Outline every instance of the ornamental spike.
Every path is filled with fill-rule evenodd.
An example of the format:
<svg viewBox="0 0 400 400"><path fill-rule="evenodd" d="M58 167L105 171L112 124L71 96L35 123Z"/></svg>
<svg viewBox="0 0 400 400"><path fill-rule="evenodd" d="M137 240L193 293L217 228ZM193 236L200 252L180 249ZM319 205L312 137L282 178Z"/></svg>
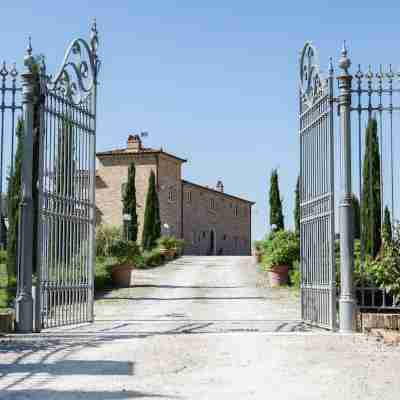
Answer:
<svg viewBox="0 0 400 400"><path fill-rule="evenodd" d="M32 55L32 43L31 36L29 36L28 39L28 45L26 51L27 55L30 56Z"/></svg>
<svg viewBox="0 0 400 400"><path fill-rule="evenodd" d="M31 36L29 36L28 39L28 45L26 50L26 54L24 58L24 64L27 69L27 70L31 72L34 59L32 55L32 45Z"/></svg>
<svg viewBox="0 0 400 400"><path fill-rule="evenodd" d="M331 56L329 59L329 64L328 71L330 76L333 76L334 72L333 60Z"/></svg>
<svg viewBox="0 0 400 400"><path fill-rule="evenodd" d="M343 57L347 57L347 53L346 40L344 40L343 43L341 54Z"/></svg>
<svg viewBox="0 0 400 400"><path fill-rule="evenodd" d="M348 50L346 45L346 41L344 39L341 53L341 57L339 60L338 65L340 69L343 69L344 73L344 75L348 75L348 70L351 64L351 62L348 56Z"/></svg>

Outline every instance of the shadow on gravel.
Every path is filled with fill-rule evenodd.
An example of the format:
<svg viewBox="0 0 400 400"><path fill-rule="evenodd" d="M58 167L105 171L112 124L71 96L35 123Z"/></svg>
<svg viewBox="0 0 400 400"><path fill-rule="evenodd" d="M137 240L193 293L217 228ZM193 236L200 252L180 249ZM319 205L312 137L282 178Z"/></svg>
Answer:
<svg viewBox="0 0 400 400"><path fill-rule="evenodd" d="M62 391L38 389L30 389L28 390L13 390L2 392L1 399L4 400L15 400L19 399L34 400L57 399L64 400L74 400L78 399L95 400L101 399L104 400L110 400L144 398L154 398L177 399L182 397L176 396L171 396L154 393L137 391L93 391L89 392L73 391Z"/></svg>
<svg viewBox="0 0 400 400"><path fill-rule="evenodd" d="M142 284L140 285L134 285L130 287L133 288L148 288L165 289L163 288L170 289L231 289L244 288L247 286L197 286L175 285L162 285L146 284ZM111 291L113 290L108 290Z"/></svg>
<svg viewBox="0 0 400 400"><path fill-rule="evenodd" d="M2 375L8 373L21 374L31 373L34 369L36 374L42 374L44 373L57 376L64 375L70 376L77 375L134 375L134 363L130 362L124 362L105 360L64 360L60 361L56 361L51 363L35 362L30 363L28 362L13 364L0 364L0 370Z"/></svg>
<svg viewBox="0 0 400 400"><path fill-rule="evenodd" d="M265 300L265 296L243 297L235 297L231 296L227 297L208 297L204 296L182 297L171 297L167 298L151 297L132 297L134 296L126 297L117 296L113 297L106 297L101 300L108 301L122 300L145 301L173 301L196 300L252 300Z"/></svg>
<svg viewBox="0 0 400 400"><path fill-rule="evenodd" d="M72 361L66 359L84 349L91 348L97 348L104 344L115 340L132 338L132 335L126 336L121 335L105 336L89 336L66 335L68 334L55 337L42 337L39 339L11 339L0 341L0 353L19 353L19 355L12 363L6 364L0 364L0 387L3 395L5 390L8 390L29 380L34 380L38 374L46 373L50 376L40 382L50 381L53 376L62 375L96 375L100 376L105 375L134 375L134 362L125 362L98 360L90 361ZM49 362L56 357L58 359L54 362ZM29 362L32 356L34 362ZM6 377L8 382L3 382ZM146 338L149 335L141 335ZM2 394L0 398L4 399ZM44 400L48 397L42 397Z"/></svg>

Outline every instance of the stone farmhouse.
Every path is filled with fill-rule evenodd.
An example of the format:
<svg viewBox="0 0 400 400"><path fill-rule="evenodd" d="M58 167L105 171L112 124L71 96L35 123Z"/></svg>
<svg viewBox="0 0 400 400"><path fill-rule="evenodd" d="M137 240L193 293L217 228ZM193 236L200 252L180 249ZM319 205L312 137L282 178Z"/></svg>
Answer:
<svg viewBox="0 0 400 400"><path fill-rule="evenodd" d="M138 238L141 238L149 176L151 171L155 173L160 206L160 212L162 231L162 235L172 235L185 240L185 246L184 253L190 255L251 255L251 215L253 202L225 193L223 183L219 180L215 188L199 185L182 179L182 166L187 160L168 153L162 149L143 148L140 135L129 135L126 148L107 151L98 152L96 163L96 192L97 224L104 224L116 226L123 226L122 197L127 180L129 163L135 162L136 171L136 191L139 228Z"/></svg>

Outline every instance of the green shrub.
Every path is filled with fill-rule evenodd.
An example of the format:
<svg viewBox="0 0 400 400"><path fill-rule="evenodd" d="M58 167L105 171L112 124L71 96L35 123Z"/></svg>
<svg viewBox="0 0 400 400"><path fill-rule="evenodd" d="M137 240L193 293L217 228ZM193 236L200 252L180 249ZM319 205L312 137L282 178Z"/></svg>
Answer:
<svg viewBox="0 0 400 400"><path fill-rule="evenodd" d="M164 261L164 257L161 253L159 249L158 250L157 248L150 251L146 252L143 253L144 263L146 267L153 267L161 265Z"/></svg>
<svg viewBox="0 0 400 400"><path fill-rule="evenodd" d="M96 250L97 256L109 257L111 256L110 249L116 242L122 239L122 233L121 228L113 226L103 225L99 225L96 229Z"/></svg>
<svg viewBox="0 0 400 400"><path fill-rule="evenodd" d="M263 249L263 241L261 240L257 240L259 241L254 241L254 249L259 252L261 252Z"/></svg>
<svg viewBox="0 0 400 400"><path fill-rule="evenodd" d="M299 260L299 241L295 232L280 230L269 236L264 242L263 247L264 249L262 258L262 262L265 266L270 267L282 265L286 265L291 266L295 260Z"/></svg>
<svg viewBox="0 0 400 400"><path fill-rule="evenodd" d="M379 287L386 289L395 299L400 300L400 225L395 227L391 241L384 241L380 251L374 260L369 260L366 264L366 275Z"/></svg>
<svg viewBox="0 0 400 400"><path fill-rule="evenodd" d="M142 254L137 254L133 259L133 265L137 268L139 269L146 268L145 259L143 254L141 253Z"/></svg>
<svg viewBox="0 0 400 400"><path fill-rule="evenodd" d="M118 240L113 243L110 248L110 256L117 258L118 263L122 264L129 263L133 263L134 258L140 254L140 248L135 242L122 240Z"/></svg>
<svg viewBox="0 0 400 400"><path fill-rule="evenodd" d="M184 247L184 243L185 243L183 239L178 239L174 236L163 236L157 240L157 247L169 250L178 249L176 250L181 251Z"/></svg>
<svg viewBox="0 0 400 400"><path fill-rule="evenodd" d="M101 257L96 257L95 268L95 278L94 280L95 290L102 290L109 287L112 287L112 282L111 269L112 265L116 262L115 258L107 257L99 256Z"/></svg>
<svg viewBox="0 0 400 400"><path fill-rule="evenodd" d="M295 260L290 270L289 271L289 282L290 286L292 286L296 288L300 288L300 283L301 285L299 262L298 260Z"/></svg>
<svg viewBox="0 0 400 400"><path fill-rule="evenodd" d="M0 264L7 264L7 251L3 250L0 250Z"/></svg>

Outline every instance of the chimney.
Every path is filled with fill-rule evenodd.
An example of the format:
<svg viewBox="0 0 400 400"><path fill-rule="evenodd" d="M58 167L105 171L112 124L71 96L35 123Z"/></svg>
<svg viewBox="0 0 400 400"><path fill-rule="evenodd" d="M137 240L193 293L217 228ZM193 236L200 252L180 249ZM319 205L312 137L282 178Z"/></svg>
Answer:
<svg viewBox="0 0 400 400"><path fill-rule="evenodd" d="M142 144L141 139L139 135L130 135L128 136L127 145L127 151L132 152L139 152L142 148Z"/></svg>
<svg viewBox="0 0 400 400"><path fill-rule="evenodd" d="M216 188L216 190L221 192L222 194L224 191L224 186L221 180L220 179L217 183Z"/></svg>

